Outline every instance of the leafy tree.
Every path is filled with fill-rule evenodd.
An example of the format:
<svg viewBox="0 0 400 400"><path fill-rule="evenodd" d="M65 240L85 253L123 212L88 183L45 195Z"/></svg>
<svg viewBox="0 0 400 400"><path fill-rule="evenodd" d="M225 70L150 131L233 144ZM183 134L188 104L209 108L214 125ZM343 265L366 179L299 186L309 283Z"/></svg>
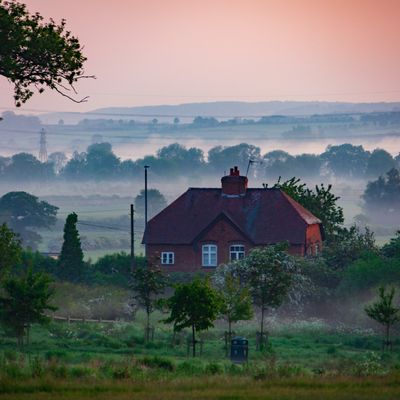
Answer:
<svg viewBox="0 0 400 400"><path fill-rule="evenodd" d="M112 147L110 143L98 143L90 145L87 149L86 160L86 175L90 178L105 178L117 175L119 171L119 167L120 163L119 159L112 151Z"/></svg>
<svg viewBox="0 0 400 400"><path fill-rule="evenodd" d="M57 176L65 166L67 162L67 158L65 154L62 152L52 152L48 157L49 163L53 164L54 172Z"/></svg>
<svg viewBox="0 0 400 400"><path fill-rule="evenodd" d="M382 254L387 257L392 258L399 258L400 260L400 231L399 229L396 233L395 237L391 238L389 243L386 243L382 248Z"/></svg>
<svg viewBox="0 0 400 400"><path fill-rule="evenodd" d="M302 183L300 179L294 177L281 183L280 177L276 184L272 187L277 188L282 190L300 204L321 220L327 240L331 238L342 230L342 226L344 222L344 218L343 209L336 202L340 199L332 193L332 185L324 186L324 184L316 185L314 190L307 188L306 184ZM264 188L268 188L268 184L264 184Z"/></svg>
<svg viewBox="0 0 400 400"><path fill-rule="evenodd" d="M21 246L20 241L17 236L13 231L8 228L6 224L2 224L0 227L0 279L14 266L21 260L21 253L22 249Z"/></svg>
<svg viewBox="0 0 400 400"><path fill-rule="evenodd" d="M72 157L61 171L61 175L67 178L77 179L81 179L85 178L87 160L86 159L86 153L79 153L75 151Z"/></svg>
<svg viewBox="0 0 400 400"><path fill-rule="evenodd" d="M251 251L247 257L237 263L241 268L242 279L249 287L255 305L261 310L260 334L262 339L264 334L264 320L266 311L270 308L276 308L280 306L288 294L292 281L292 276L296 270L296 266L293 258L286 251L288 247L286 243L283 243L262 248L256 248ZM261 342L261 349L263 346L263 339Z"/></svg>
<svg viewBox="0 0 400 400"><path fill-rule="evenodd" d="M379 253L375 241L374 233L367 227L362 231L356 226L354 225L349 228L342 228L337 235L326 243L325 244L323 250L323 256L329 267L335 270L343 270L364 254L370 254Z"/></svg>
<svg viewBox="0 0 400 400"><path fill-rule="evenodd" d="M224 171L228 171L233 165L237 165L243 174L246 170L248 165L249 160L260 160L261 157L260 152L260 148L246 143L241 143L241 144L234 146L225 147L221 146L216 146L209 150L208 155L208 163L212 170L220 172Z"/></svg>
<svg viewBox="0 0 400 400"><path fill-rule="evenodd" d="M2 113L3 120L1 127L6 130L8 128L11 130L16 130L14 129L32 131L37 133L42 127L41 121L38 116L16 114L12 111L6 111Z"/></svg>
<svg viewBox="0 0 400 400"><path fill-rule="evenodd" d="M40 201L37 197L25 192L9 192L0 199L0 219L4 222L15 232L20 235L24 245L35 249L41 240L41 236L30 228L48 228L55 224L58 207L52 205L44 201Z"/></svg>
<svg viewBox="0 0 400 400"><path fill-rule="evenodd" d="M29 14L25 5L14 1L0 1L0 74L6 78L14 85L14 97L17 108L26 102L33 94L33 88L37 89L40 94L47 87L76 102L81 102L87 99L76 100L68 94L71 90L76 93L74 85L79 79L88 78L84 74L83 65L86 60L82 53L82 49L78 39L66 30L66 23L63 19L58 26L52 19L48 22L44 22L42 17L39 13Z"/></svg>
<svg viewBox="0 0 400 400"><path fill-rule="evenodd" d="M52 282L48 275L41 273L34 273L30 267L22 277L15 277L9 276L3 281L2 286L5 294L0 297L1 311L1 320L5 328L11 330L17 338L18 344L21 348L23 344L23 339L26 333L27 339L27 343L29 346L29 334L30 328L33 323L43 324L48 322L49 318L44 314L46 310L54 311L56 308L49 304L54 291L50 288Z"/></svg>
<svg viewBox="0 0 400 400"><path fill-rule="evenodd" d="M205 280L196 279L189 284L180 284L176 285L174 295L167 301L170 311L170 316L164 322L174 324L174 331L180 331L186 328L190 327L192 331L192 337L193 357L196 357L196 332L213 327L213 323L219 314L221 305L221 299L217 291L211 287L209 281Z"/></svg>
<svg viewBox="0 0 400 400"><path fill-rule="evenodd" d="M400 221L400 170L394 169L389 170L385 177L381 176L376 180L368 183L366 188L362 196L364 203L363 207L368 214L380 216L384 218L379 218L380 222L384 221L387 222L395 223Z"/></svg>
<svg viewBox="0 0 400 400"><path fill-rule="evenodd" d="M98 259L93 265L92 271L95 275L90 277L91 281L96 284L108 283L124 287L129 287L132 272L131 259L131 255L124 252L120 252L118 253L108 254ZM142 267L146 266L146 259L142 256L135 256L135 266Z"/></svg>
<svg viewBox="0 0 400 400"><path fill-rule="evenodd" d="M157 155L158 159L164 161L164 169L163 174L167 173L174 174L180 174L182 171L193 172L197 170L205 164L203 151L197 148L187 148L177 143L173 143L158 150Z"/></svg>
<svg viewBox="0 0 400 400"><path fill-rule="evenodd" d="M64 229L63 243L58 265L58 273L61 278L74 282L82 280L84 272L83 252L81 247L81 243L78 230L76 226L78 221L78 217L76 213L70 213L67 217Z"/></svg>
<svg viewBox="0 0 400 400"><path fill-rule="evenodd" d="M368 160L366 171L366 177L377 177L396 167L395 162L391 154L386 151L382 149L375 149L371 154Z"/></svg>
<svg viewBox="0 0 400 400"><path fill-rule="evenodd" d="M353 294L356 292L364 291L381 285L394 284L400 284L400 258L385 258L377 253L365 252L342 272L342 278L338 289L338 293L347 294Z"/></svg>
<svg viewBox="0 0 400 400"><path fill-rule="evenodd" d="M126 178L131 179L131 178L139 176L139 173L142 173L143 169L138 166L134 161L130 160L125 160L120 163L119 171L120 169L120 176Z"/></svg>
<svg viewBox="0 0 400 400"><path fill-rule="evenodd" d="M249 289L241 284L239 276L235 274L229 265L222 265L217 268L213 277L213 282L221 297L222 303L220 313L228 323L228 333L229 339L231 339L232 333L232 324L241 320L248 320L253 317L252 300Z"/></svg>
<svg viewBox="0 0 400 400"><path fill-rule="evenodd" d="M150 316L158 304L158 296L163 293L168 282L168 279L164 273L160 269L150 265L142 266L136 267L132 273L132 277L131 288L133 292L133 299L135 303L141 306L145 309L146 315L145 339L148 343L150 336Z"/></svg>
<svg viewBox="0 0 400 400"><path fill-rule="evenodd" d="M355 146L347 143L342 145L328 146L325 152L320 156L326 163L328 168L335 176L352 177L360 177L364 176L370 154L361 146Z"/></svg>
<svg viewBox="0 0 400 400"><path fill-rule="evenodd" d="M159 190L155 189L148 189L148 215L149 219L151 218L159 212L166 207L167 203L165 198ZM145 212L145 191L141 190L139 194L135 198L135 210L139 215L144 216Z"/></svg>
<svg viewBox="0 0 400 400"><path fill-rule="evenodd" d="M11 161L4 170L4 174L6 179L18 180L24 181L37 180L42 180L50 178L54 176L54 172L51 163L41 163L37 158L30 154L26 153L19 153L11 156Z"/></svg>
<svg viewBox="0 0 400 400"><path fill-rule="evenodd" d="M390 334L390 328L396 323L400 320L400 309L394 306L393 301L395 293L395 289L391 288L386 294L385 287L379 287L379 300L369 306L365 307L365 311L369 317L373 319L384 326L386 331L385 346L387 348L391 347Z"/></svg>
<svg viewBox="0 0 400 400"><path fill-rule="evenodd" d="M203 128L214 127L219 125L219 123L217 119L213 117L206 117L198 116L194 118L192 123L192 127L197 128Z"/></svg>

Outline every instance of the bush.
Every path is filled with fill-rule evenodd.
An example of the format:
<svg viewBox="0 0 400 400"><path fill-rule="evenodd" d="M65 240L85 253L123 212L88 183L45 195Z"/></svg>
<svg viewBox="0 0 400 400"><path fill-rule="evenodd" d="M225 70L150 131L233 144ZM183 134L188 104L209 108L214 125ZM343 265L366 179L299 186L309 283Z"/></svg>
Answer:
<svg viewBox="0 0 400 400"><path fill-rule="evenodd" d="M66 378L68 374L68 370L66 366L64 365L53 365L50 371L55 378Z"/></svg>
<svg viewBox="0 0 400 400"><path fill-rule="evenodd" d="M50 350L45 353L45 359L49 361L57 360L62 359L66 359L67 357L67 352L62 350Z"/></svg>
<svg viewBox="0 0 400 400"><path fill-rule="evenodd" d="M38 378L43 376L44 372L44 368L42 360L37 356L34 356L30 362L30 366L31 374L33 378Z"/></svg>
<svg viewBox="0 0 400 400"><path fill-rule="evenodd" d="M93 375L93 370L87 367L79 366L75 366L77 367L72 367L69 371L69 375L74 378L83 378L88 377Z"/></svg>
<svg viewBox="0 0 400 400"><path fill-rule="evenodd" d="M201 361L197 360L188 360L181 363L177 365L177 371L186 375L196 375L204 373L204 367Z"/></svg>
<svg viewBox="0 0 400 400"><path fill-rule="evenodd" d="M359 376L380 375L384 375L388 373L388 370L384 368L382 364L381 359L377 353L371 351L366 353L360 361L355 364L351 371L354 375Z"/></svg>
<svg viewBox="0 0 400 400"><path fill-rule="evenodd" d="M222 366L218 363L214 362L211 362L207 364L205 368L205 373L212 375L220 374L223 373L224 370Z"/></svg>
<svg viewBox="0 0 400 400"><path fill-rule="evenodd" d="M342 282L339 287L339 292L348 294L352 292L375 287L382 285L400 283L400 259L386 259L376 254L370 254L367 256L359 259L349 266L349 268L345 271Z"/></svg>
<svg viewBox="0 0 400 400"><path fill-rule="evenodd" d="M127 379L131 377L131 374L129 369L127 365L125 365L123 366L114 367L116 368L113 370L112 377L115 379Z"/></svg>
<svg viewBox="0 0 400 400"><path fill-rule="evenodd" d="M170 359L162 357L156 356L152 356L154 357L145 357L141 360L140 361L141 364L150 368L157 368L164 369L170 371L176 370L175 369L175 364Z"/></svg>

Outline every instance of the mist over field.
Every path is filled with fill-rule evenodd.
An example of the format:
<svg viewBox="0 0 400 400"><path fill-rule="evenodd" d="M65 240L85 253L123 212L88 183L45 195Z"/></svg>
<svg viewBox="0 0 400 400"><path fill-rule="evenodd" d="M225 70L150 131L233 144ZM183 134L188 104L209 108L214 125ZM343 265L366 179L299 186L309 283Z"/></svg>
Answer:
<svg viewBox="0 0 400 400"><path fill-rule="evenodd" d="M286 178L293 176L300 178L310 187L323 183L332 185L344 212L346 226L353 225L355 217L364 213L362 196L371 177L380 175L366 176L355 168L353 172L340 175L322 168L319 172L315 170L317 164L303 165L300 170L296 166L279 165L284 159L307 156L310 162L333 146L341 146L346 143L369 154L378 149L384 150L395 160L400 151L400 116L397 103L357 104L345 103L297 102L253 103L218 102L165 107L117 108L104 109L85 114L65 114L29 115L4 113L0 127L1 141L0 156L9 157L22 152L39 157L39 133L43 128L46 133L46 151L53 162L61 162L51 180L48 175L25 179L23 175L13 178L3 177L0 183L0 196L12 191L25 191L46 200L60 208L58 215L59 223L53 230L44 232L41 250L60 249L62 221L66 214L75 211L84 220L101 222L107 219L110 224L128 230L128 209L144 186L142 165L149 164L149 186L160 191L168 204L190 187L220 187L220 178L236 163L245 174L250 158L262 160L252 165L249 172L249 187L260 187L264 184L273 185L281 175ZM109 143L113 154L130 169L137 164L129 175L104 170L104 174L95 171L83 178L62 174L62 168L75 157L84 157L90 145L104 142ZM121 239L107 244L86 244L87 256L98 256L92 249L110 247L128 250L129 244L122 231L117 234ZM184 152L194 148L205 164L191 167L191 160L179 161L173 149L177 142ZM378 223L378 217L372 223L378 240L381 244L396 231L396 223ZM217 149L240 148L244 142L248 148L245 152L228 154L211 168L209 157ZM117 233L82 225L80 229L91 237L112 238ZM142 216L137 215L139 222L136 233L138 250L143 251L139 244L143 231ZM268 154L275 154L278 149L281 153L271 171L271 161L261 159ZM162 149L167 149L164 161L156 159ZM202 117L193 117L197 113L203 113ZM273 115L280 111L287 115ZM387 172L383 166L380 173Z"/></svg>

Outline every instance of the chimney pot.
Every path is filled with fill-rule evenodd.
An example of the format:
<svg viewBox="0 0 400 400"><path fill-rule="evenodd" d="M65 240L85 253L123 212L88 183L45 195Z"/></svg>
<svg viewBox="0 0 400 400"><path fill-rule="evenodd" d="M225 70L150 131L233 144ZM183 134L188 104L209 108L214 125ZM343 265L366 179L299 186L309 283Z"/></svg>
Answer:
<svg viewBox="0 0 400 400"><path fill-rule="evenodd" d="M240 197L245 196L248 182L248 178L244 176L240 176L240 172L237 166L233 167L235 168L230 168L230 175L225 176L221 179L222 187L222 195L226 197Z"/></svg>

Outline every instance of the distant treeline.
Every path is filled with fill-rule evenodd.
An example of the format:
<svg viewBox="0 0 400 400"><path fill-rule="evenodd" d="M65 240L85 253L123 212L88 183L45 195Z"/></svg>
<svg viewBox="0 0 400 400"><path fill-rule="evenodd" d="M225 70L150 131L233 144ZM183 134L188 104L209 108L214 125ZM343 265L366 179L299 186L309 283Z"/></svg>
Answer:
<svg viewBox="0 0 400 400"><path fill-rule="evenodd" d="M194 118L191 122L183 122L177 117L170 117L173 122L162 122L157 118L151 118L147 122L123 119L106 119L102 118L94 119L84 119L78 122L78 126L90 131L93 130L125 130L146 125L150 131L161 131L170 130L208 128L242 125L292 125L295 129L303 126L308 127L312 124L319 124L328 123L337 124L366 125L387 126L400 124L400 112L375 112L377 113L357 114L319 114L307 116L296 116L278 115L264 116L257 118L243 118L239 117L227 119L218 119L214 117L198 116ZM59 124L64 124L61 119ZM189 117L183 117L187 120ZM168 117L163 117L164 120Z"/></svg>
<svg viewBox="0 0 400 400"><path fill-rule="evenodd" d="M395 157L383 149L376 149L370 153L362 147L349 144L330 146L322 154L303 154L294 156L282 150L275 150L262 155L259 147L245 143L233 146L216 146L209 150L206 157L200 148L187 148L177 143L160 148L155 155L149 155L137 160L121 160L113 153L111 143L97 143L89 146L86 152L75 152L69 160L63 152L50 153L48 162L43 163L30 153L19 153L9 157L0 157L0 178L4 181L37 181L63 179L78 181L91 180L122 180L142 179L144 165L149 165L153 178L176 177L203 177L209 175L220 176L231 167L237 165L244 174L252 160L249 176L256 176L263 179L289 178L295 176L303 178L311 177L362 178L368 179L380 176L393 168L400 168L400 153Z"/></svg>
<svg viewBox="0 0 400 400"><path fill-rule="evenodd" d="M182 117L182 121L179 117L169 116L153 117L149 115L148 121L142 121L145 116L141 116L141 120L129 119L129 115L119 118L86 118L79 121L77 125L67 125L88 131L133 130L144 127L151 132L158 132L205 128L230 127L238 125L292 125L294 133L300 134L308 133L311 129L310 125L321 124L340 124L353 127L370 125L382 127L400 125L400 111L380 112L344 114L320 114L300 116L280 115L273 115L250 118L246 117L218 118L210 116ZM23 130L34 131L43 127L39 117L20 115L8 111L2 113L0 129L11 130ZM64 119L59 119L58 126L64 126Z"/></svg>

